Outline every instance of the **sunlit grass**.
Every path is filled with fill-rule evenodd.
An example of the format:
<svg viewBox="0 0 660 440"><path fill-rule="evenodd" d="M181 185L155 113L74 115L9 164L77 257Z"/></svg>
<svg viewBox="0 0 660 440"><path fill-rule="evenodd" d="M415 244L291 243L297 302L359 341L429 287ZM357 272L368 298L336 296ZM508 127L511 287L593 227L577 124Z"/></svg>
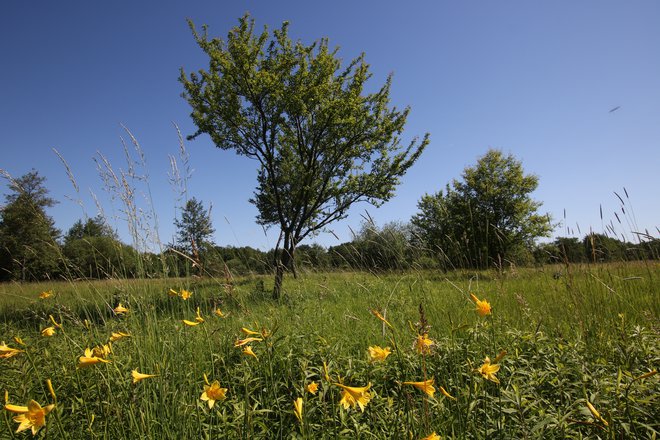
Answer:
<svg viewBox="0 0 660 440"><path fill-rule="evenodd" d="M30 401L55 405L38 435L59 438L424 438L435 432L443 438L648 438L658 431L660 386L656 374L660 360L658 299L660 267L652 263L551 267L510 272L410 272L379 275L360 273L305 273L285 281L285 294L279 302L270 301L270 277L236 278L230 286L206 278L59 282L0 285L0 332L7 348L22 351L0 359L0 382L10 405L25 405ZM110 343L113 350L102 361L77 369L86 351ZM14 412L3 411L0 438L32 436L27 432L15 434ZM209 407L208 390L216 381L225 392ZM490 305L492 313L480 315L470 294ZM375 360L370 347L390 348L391 354ZM426 333L431 350L417 349L415 342ZM44 338L42 329L55 325L55 335ZM134 372L151 376L135 381ZM181 291L193 292L184 301ZM118 333L129 335L109 342ZM45 380L52 379L52 394ZM255 356L244 353L248 345Z"/></svg>

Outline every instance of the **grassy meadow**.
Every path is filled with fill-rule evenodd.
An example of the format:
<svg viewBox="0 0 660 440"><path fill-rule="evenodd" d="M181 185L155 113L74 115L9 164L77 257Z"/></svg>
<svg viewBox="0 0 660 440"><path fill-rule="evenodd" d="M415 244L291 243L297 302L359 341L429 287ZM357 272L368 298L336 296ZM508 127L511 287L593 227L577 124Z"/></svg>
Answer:
<svg viewBox="0 0 660 440"><path fill-rule="evenodd" d="M271 277L83 281L0 285L0 388L4 396L0 435L1 439L32 437L31 428L42 438L74 439L307 438L415 439L432 438L604 438L655 438L660 430L660 375L652 374L660 367L659 318L660 263L655 262L565 266L482 272L326 273L300 273L298 279L286 277L281 301L270 300ZM485 299L492 313L479 315L472 293L486 313ZM32 399L51 411L47 413L27 404ZM134 380L132 371L156 376Z"/></svg>

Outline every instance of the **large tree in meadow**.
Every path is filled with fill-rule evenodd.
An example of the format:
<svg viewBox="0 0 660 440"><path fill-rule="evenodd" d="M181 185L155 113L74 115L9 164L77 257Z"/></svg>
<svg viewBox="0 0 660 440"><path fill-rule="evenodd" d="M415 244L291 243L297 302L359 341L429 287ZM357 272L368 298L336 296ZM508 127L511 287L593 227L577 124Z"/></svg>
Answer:
<svg viewBox="0 0 660 440"><path fill-rule="evenodd" d="M491 149L477 161L477 165L465 168L461 180L455 180L442 191L435 194L423 196L418 205L420 212L413 217L412 222L418 229L418 233L430 248L434 250L448 266L465 266L485 268L493 264L501 264L507 260L515 260L520 251L526 251L538 237L547 236L552 230L549 215L538 213L541 203L532 199L531 194L538 186L538 177L524 172L521 162L512 155L505 155L499 150Z"/></svg>
<svg viewBox="0 0 660 440"><path fill-rule="evenodd" d="M0 279L29 280L38 280L50 278L57 271L60 257L59 247L56 240L60 233L55 227L53 219L45 213L45 209L52 206L57 202L48 196L48 190L44 185L45 179L34 170L18 178L13 178L3 171L2 175L7 179L11 193L5 195L5 204L0 211Z"/></svg>
<svg viewBox="0 0 660 440"><path fill-rule="evenodd" d="M284 272L292 268L296 246L303 239L318 232L331 223L345 217L351 205L364 200L377 206L391 198L399 179L417 159L428 142L428 133L420 143L415 139L402 148L401 136L410 109L399 110L389 104L391 77L375 93L365 93L364 87L371 75L363 55L343 66L335 50L330 49L326 38L307 45L289 40L287 22L271 36L267 29L255 33L254 22L246 15L239 20L239 25L230 31L226 40L208 37L206 26L200 35L190 23L196 42L209 58L209 69L188 75L182 70L180 78L185 90L184 96L192 107L192 118L199 129L191 138L207 133L218 147L258 161L257 187L252 201L259 210L257 221L264 226L277 225L281 232L276 251L275 298L279 297Z"/></svg>

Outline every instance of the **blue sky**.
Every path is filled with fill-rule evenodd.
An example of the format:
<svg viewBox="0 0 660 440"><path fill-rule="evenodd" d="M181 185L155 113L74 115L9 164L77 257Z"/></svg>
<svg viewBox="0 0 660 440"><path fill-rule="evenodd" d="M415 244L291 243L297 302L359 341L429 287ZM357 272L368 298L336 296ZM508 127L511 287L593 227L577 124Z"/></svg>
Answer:
<svg viewBox="0 0 660 440"><path fill-rule="evenodd" d="M120 124L130 129L141 145L148 165L149 188L139 185L138 194L151 192L162 242L171 241L177 196L168 182L169 156L178 154L178 139L173 123L178 124L184 136L195 132L178 78L181 66L188 72L208 66L185 22L189 17L198 25L207 24L211 35L224 37L247 10L256 20L257 26L275 28L288 19L291 37L307 43L326 36L345 61L364 52L373 72L372 85L376 87L393 72L392 104L412 107L405 133L406 138L431 133L431 145L402 181L395 197L379 209L361 203L351 210L349 219L332 225L333 234L323 233L313 240L328 246L348 240L367 210L377 224L410 219L422 194L437 192L493 146L522 159L525 170L540 177L540 186L533 196L544 203L542 210L563 224L554 234L581 236L590 229L600 233L611 219L619 232L632 239L631 230L650 230L657 238L660 215L658 189L660 156L660 1L475 1L471 2L423 1L405 4L398 1L270 2L258 1L118 1L110 2L68 1L5 1L0 16L0 117L2 152L0 167L17 177L35 168L45 177L52 196L61 202L49 211L59 228L66 231L78 218L98 213L91 190L126 241L130 242L118 203L106 193L92 158L100 151L117 169L127 169L120 137L131 143ZM255 224L256 209L248 202L256 184L256 163L218 148L205 136L186 143L193 172L187 192L211 206L217 244L271 248L278 237ZM52 147L57 149L69 164L81 191L77 195ZM627 206L624 217L614 191L623 196Z"/></svg>

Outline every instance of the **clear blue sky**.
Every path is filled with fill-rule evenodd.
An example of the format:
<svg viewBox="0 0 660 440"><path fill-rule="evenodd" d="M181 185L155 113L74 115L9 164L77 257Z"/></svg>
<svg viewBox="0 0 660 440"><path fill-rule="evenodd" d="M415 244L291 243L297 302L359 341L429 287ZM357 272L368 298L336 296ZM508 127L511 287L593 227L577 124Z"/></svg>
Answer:
<svg viewBox="0 0 660 440"><path fill-rule="evenodd" d="M660 223L660 4L657 0L628 2L599 0L538 2L520 1L424 1L405 3L398 1L280 1L117 1L109 2L71 1L5 1L0 14L0 127L2 150L0 166L17 177L34 168L47 178L47 187L60 203L49 211L64 232L79 218L98 213L89 191L95 192L109 217L120 216L120 203L106 195L92 158L100 150L117 169L126 169L121 142L123 123L137 138L146 156L151 190L164 243L172 239L176 197L168 181L169 155L177 155L178 141L172 123L176 121L185 136L194 132L188 105L180 96L179 68L189 71L208 67L202 51L196 47L185 20L190 17L197 25L208 24L211 35L224 37L247 10L260 26L278 27L288 19L292 37L307 42L326 36L345 61L364 52L373 70L374 88L393 72L392 103L412 108L405 135L409 137L431 132L431 144L397 189L397 196L378 210L365 204L354 207L347 220L331 225L335 235L323 233L314 240L326 246L350 239L350 228L357 229L366 209L379 226L392 220L409 221L422 194L437 192L493 146L522 159L525 170L541 177L535 196L556 221L567 221L555 234L581 236L591 228L599 233L610 220L632 240L631 229L654 230ZM217 244L269 248L275 244L276 234L266 236L254 220L257 210L248 202L256 184L256 163L214 147L207 136L186 143L194 170L188 194L212 205ZM78 198L53 147L67 160L78 183L85 211L72 200ZM628 208L620 226L612 213L621 211L614 190L623 196L624 186L628 192L636 221ZM127 242L126 227L120 222L115 224ZM602 204L604 222L598 215Z"/></svg>

